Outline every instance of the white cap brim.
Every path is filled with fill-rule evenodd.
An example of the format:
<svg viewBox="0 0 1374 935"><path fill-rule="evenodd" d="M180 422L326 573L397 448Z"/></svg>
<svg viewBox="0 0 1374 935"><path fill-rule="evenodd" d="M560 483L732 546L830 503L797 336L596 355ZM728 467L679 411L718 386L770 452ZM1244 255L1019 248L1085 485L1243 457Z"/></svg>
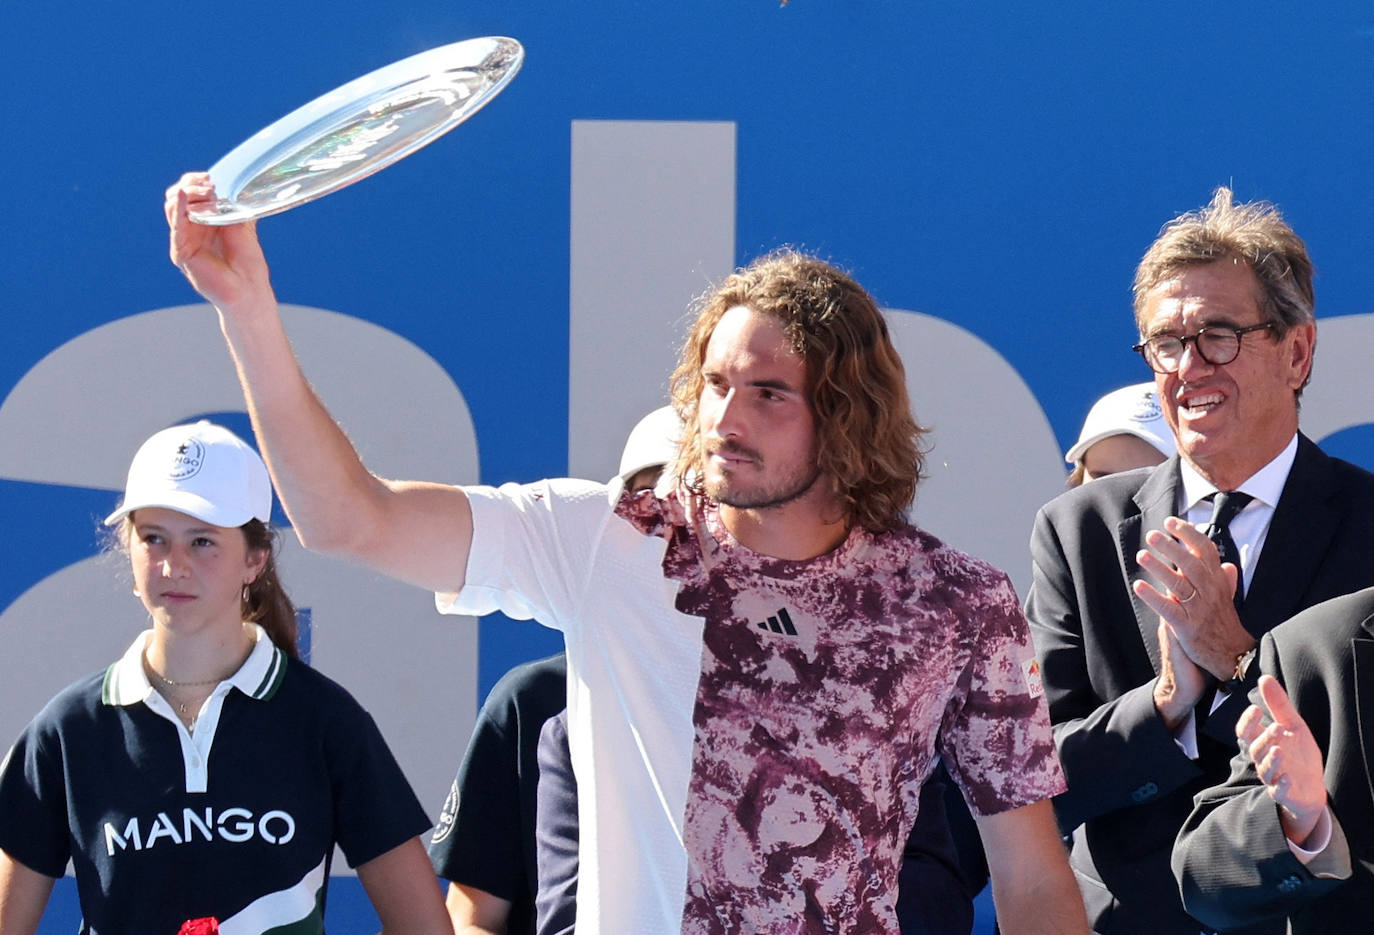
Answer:
<svg viewBox="0 0 1374 935"><path fill-rule="evenodd" d="M255 517L251 512L242 510L238 511L219 509L205 499L187 491L173 491L156 498L147 498L124 504L105 518L104 525L113 525L119 522L127 515L140 509L163 508L183 513L215 526L233 528L241 526L255 518L262 519L265 523L270 517Z"/></svg>
<svg viewBox="0 0 1374 935"><path fill-rule="evenodd" d="M1108 393L1095 402L1084 420L1079 439L1065 454L1066 463L1077 464L1091 447L1104 439L1117 435L1129 435L1140 439L1155 448L1167 458L1175 453L1177 447L1159 402L1154 382L1145 382L1119 388Z"/></svg>
<svg viewBox="0 0 1374 935"><path fill-rule="evenodd" d="M1104 431L1080 440L1065 453L1065 461L1070 464L1076 464L1092 446L1105 439L1117 435L1128 435L1136 437L1146 442L1161 452L1166 458L1173 455L1175 449L1173 445L1163 442L1156 434L1129 428L1122 427Z"/></svg>

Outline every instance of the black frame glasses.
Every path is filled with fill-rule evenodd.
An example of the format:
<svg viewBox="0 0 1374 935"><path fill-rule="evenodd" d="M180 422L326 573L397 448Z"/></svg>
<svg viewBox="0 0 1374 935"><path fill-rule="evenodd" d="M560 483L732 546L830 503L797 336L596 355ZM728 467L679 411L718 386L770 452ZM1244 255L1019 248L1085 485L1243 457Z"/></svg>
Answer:
<svg viewBox="0 0 1374 935"><path fill-rule="evenodd" d="M1189 336L1166 334L1155 335L1132 347L1155 372L1168 374L1178 372L1188 345L1192 344L1196 354L1209 364L1219 366L1231 363L1238 357L1242 346L1242 336L1248 333L1274 328L1274 322L1265 322L1240 328L1223 325L1210 325Z"/></svg>

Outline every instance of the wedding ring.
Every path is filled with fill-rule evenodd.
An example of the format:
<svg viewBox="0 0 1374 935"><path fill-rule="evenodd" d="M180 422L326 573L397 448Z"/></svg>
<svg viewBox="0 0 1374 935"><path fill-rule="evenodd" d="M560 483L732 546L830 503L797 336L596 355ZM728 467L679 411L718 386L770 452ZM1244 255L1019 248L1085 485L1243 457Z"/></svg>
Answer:
<svg viewBox="0 0 1374 935"><path fill-rule="evenodd" d="M1198 593L1198 589L1194 586L1193 593L1186 598L1178 601L1178 603L1182 604L1186 604L1195 599Z"/></svg>

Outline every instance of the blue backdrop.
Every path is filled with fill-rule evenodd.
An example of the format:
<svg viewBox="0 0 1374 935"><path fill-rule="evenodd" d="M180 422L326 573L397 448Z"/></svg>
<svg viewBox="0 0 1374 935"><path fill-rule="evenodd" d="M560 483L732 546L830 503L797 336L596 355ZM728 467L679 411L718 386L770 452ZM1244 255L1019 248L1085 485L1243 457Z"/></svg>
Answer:
<svg viewBox="0 0 1374 935"><path fill-rule="evenodd" d="M1018 506L1004 526L966 544L1006 566L1021 585L1030 512L1063 481L1062 457L1092 399L1149 374L1134 355L1129 286L1135 262L1164 220L1205 202L1217 184L1278 203L1307 242L1318 267L1319 346L1303 424L1332 451L1374 466L1373 407L1361 350L1373 336L1369 153L1374 151L1374 9L1354 0L1303 7L1262 0L1137 5L897 2L893 0L701 0L681 3L553 2L240 3L92 2L81 5L0 4L0 84L8 142L1 154L0 300L8 333L0 351L0 506L14 525L0 570L0 632L11 651L0 664L0 720L8 741L58 686L118 652L137 628L137 603L72 571L97 552L92 522L112 505L131 451L150 430L202 413L240 411L209 312L168 262L160 193L184 170L205 167L258 128L346 79L430 47L487 33L514 36L527 47L525 68L503 95L453 134L368 181L260 225L281 300L302 307L294 334L328 403L357 389L344 421L370 463L390 472L492 483L613 470L618 442L639 413L658 405L687 300L732 266L783 243L799 244L847 267L904 323L918 417L934 423L935 475L916 512L948 539L986 491L1005 488ZM435 810L485 690L513 663L557 650L557 636L529 623L434 621L425 595L400 598L420 622L328 627L328 595L359 575L295 557L314 618L316 660L371 706ZM339 908L330 930L359 932L371 923ZM394 664L375 665L371 639L394 654ZM364 581L385 608L393 592Z"/></svg>

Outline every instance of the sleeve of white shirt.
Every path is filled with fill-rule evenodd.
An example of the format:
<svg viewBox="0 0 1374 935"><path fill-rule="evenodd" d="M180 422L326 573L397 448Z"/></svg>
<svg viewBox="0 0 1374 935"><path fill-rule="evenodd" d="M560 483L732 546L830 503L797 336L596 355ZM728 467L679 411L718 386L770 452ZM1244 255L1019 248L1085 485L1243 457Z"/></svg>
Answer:
<svg viewBox="0 0 1374 935"><path fill-rule="evenodd" d="M1190 760L1198 760L1197 728L1196 713L1193 709L1180 724L1174 733L1173 738L1180 749ZM1218 689L1213 700L1210 711L1214 711L1226 701L1229 695L1226 691Z"/></svg>
<svg viewBox="0 0 1374 935"><path fill-rule="evenodd" d="M1179 725L1173 735L1173 739L1183 753L1190 759L1194 761L1198 759L1197 730L1195 711L1190 710L1186 718Z"/></svg>
<svg viewBox="0 0 1374 935"><path fill-rule="evenodd" d="M436 594L436 607L443 613L480 616L497 610L515 619L535 619L544 625L565 630L582 604L597 546L619 492L618 487L567 479L528 484L465 488L473 513L473 537L463 589L456 594Z"/></svg>
<svg viewBox="0 0 1374 935"><path fill-rule="evenodd" d="M1348 842L1339 823L1334 820L1329 805L1324 811L1310 838L1312 845L1311 849L1301 847L1290 840L1286 841L1290 851L1316 878L1347 879L1353 874L1352 858Z"/></svg>

